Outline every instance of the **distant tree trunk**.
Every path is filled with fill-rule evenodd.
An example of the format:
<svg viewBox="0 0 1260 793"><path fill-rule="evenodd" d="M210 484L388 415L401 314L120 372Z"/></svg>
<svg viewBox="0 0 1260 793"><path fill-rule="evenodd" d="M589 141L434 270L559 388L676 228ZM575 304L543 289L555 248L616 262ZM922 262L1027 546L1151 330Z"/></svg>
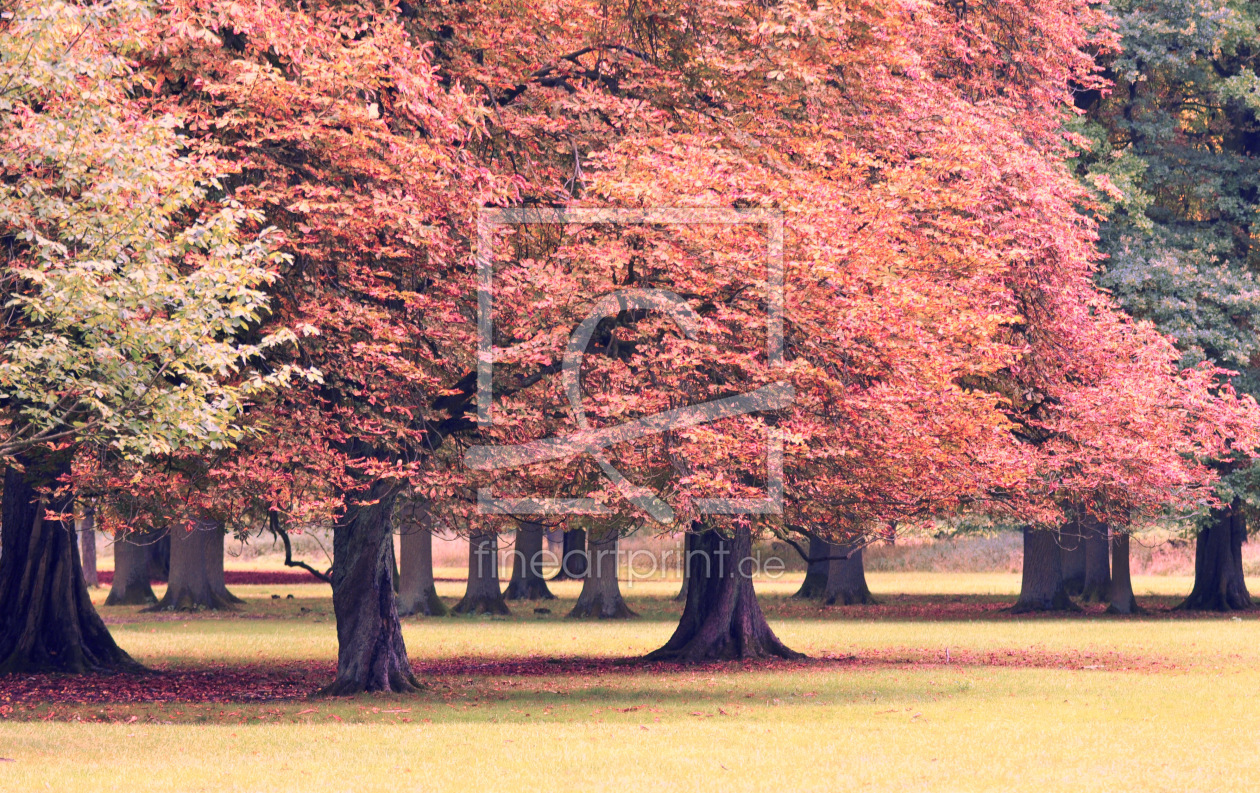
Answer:
<svg viewBox="0 0 1260 793"><path fill-rule="evenodd" d="M150 611L178 611L227 610L242 602L228 591L225 584L224 555L225 534L221 526L213 520L200 520L190 530L171 528L170 574L167 589L163 597Z"/></svg>
<svg viewBox="0 0 1260 793"><path fill-rule="evenodd" d="M1246 539L1247 529L1240 499L1230 505L1213 511L1209 524L1199 532L1196 545L1195 574L1194 586L1189 597L1175 608L1183 610L1227 611L1252 609L1253 604L1245 584L1241 556L1241 546Z"/></svg>
<svg viewBox="0 0 1260 793"><path fill-rule="evenodd" d="M140 666L118 647L92 605L80 564L77 539L70 514L73 507L71 495L54 492L50 497L40 493L39 488L50 487L71 470L69 452L22 456L5 471L0 525L0 674L54 672L75 673L142 670ZM63 517L49 520L49 513Z"/></svg>
<svg viewBox="0 0 1260 793"><path fill-rule="evenodd" d="M100 586L97 568L95 516L93 507L84 507L80 518L76 520L76 530L79 536L81 562L85 584L89 587L96 587Z"/></svg>
<svg viewBox="0 0 1260 793"><path fill-rule="evenodd" d="M1062 553L1056 531L1026 527L1023 531L1023 545L1024 551L1021 593L1018 600L1012 609L1013 613L1020 613L1040 611L1080 610L1071 601L1066 592L1062 575Z"/></svg>
<svg viewBox="0 0 1260 793"><path fill-rule="evenodd" d="M1108 613L1123 614L1134 614L1140 611L1133 592L1130 573L1129 538L1127 533L1117 531L1113 533L1111 541L1112 555L1112 573L1110 585Z"/></svg>
<svg viewBox="0 0 1260 793"><path fill-rule="evenodd" d="M150 581L169 582L170 557L171 551L171 535L170 530L156 534L152 541L144 544L147 555L147 563L149 572L148 577Z"/></svg>
<svg viewBox="0 0 1260 793"><path fill-rule="evenodd" d="M862 546L841 546L829 544L829 554L835 556L849 554L849 559L834 559L830 561L823 598L825 605L838 605L877 604L870 592L864 575L863 550Z"/></svg>
<svg viewBox="0 0 1260 793"><path fill-rule="evenodd" d="M821 599L825 597L827 589L827 584L831 563L828 557L834 555L835 545L822 539L810 538L806 575L800 588L792 597L798 599Z"/></svg>
<svg viewBox="0 0 1260 793"><path fill-rule="evenodd" d="M432 517L427 504L413 504L409 514L415 519L402 529L400 539L400 582L398 598L398 611L400 615L445 616L449 611L436 592L432 556Z"/></svg>
<svg viewBox="0 0 1260 793"><path fill-rule="evenodd" d="M453 612L457 614L485 614L508 615L510 611L500 592L499 567L497 533L485 533L471 536L469 542L469 568L466 592L462 600L454 607Z"/></svg>
<svg viewBox="0 0 1260 793"><path fill-rule="evenodd" d="M540 523L522 522L518 526L515 540L513 569L510 580L504 595L505 600L527 600L556 599L548 589L546 580L542 574L544 528Z"/></svg>
<svg viewBox="0 0 1260 793"><path fill-rule="evenodd" d="M1091 517L1081 521L1084 537L1083 541L1086 563L1081 598L1085 602L1108 602L1111 582L1110 559L1110 544L1108 540L1108 524Z"/></svg>
<svg viewBox="0 0 1260 793"><path fill-rule="evenodd" d="M334 554L331 578L339 647L336 680L319 693L334 696L350 695L365 692L411 692L420 687L410 667L401 630L392 577L393 542L391 518L398 487L390 481L378 480L359 498L347 498L343 513L334 521Z"/></svg>
<svg viewBox="0 0 1260 793"><path fill-rule="evenodd" d="M689 573L690 566L688 561L693 547L693 538L696 536L694 532L685 532L683 539L683 555L681 568L682 576L682 581L679 593L672 599L676 602L686 603L690 578Z"/></svg>
<svg viewBox="0 0 1260 793"><path fill-rule="evenodd" d="M662 647L646 656L646 660L662 660L686 662L738 659L784 658L795 659L805 656L786 647L775 635L768 625L757 601L747 561L751 558L752 543L750 529L736 529L731 537L695 526L701 533L696 537L689 561L688 597L678 626L669 641Z"/></svg>
<svg viewBox="0 0 1260 793"><path fill-rule="evenodd" d="M113 543L114 559L114 571L110 591L105 602L106 606L131 605L151 605L158 602L150 584L149 551L146 544L150 538L146 533L137 532L130 535L118 537Z"/></svg>
<svg viewBox="0 0 1260 793"><path fill-rule="evenodd" d="M586 574L588 567L588 561L586 551L586 531L582 529L571 529L563 533L560 570L552 577L552 581L571 580L582 580Z"/></svg>
<svg viewBox="0 0 1260 793"><path fill-rule="evenodd" d="M1062 574L1064 590L1070 596L1078 596L1084 590L1087 561L1087 554L1085 538L1082 528L1082 522L1077 518L1066 523L1058 539L1060 547Z"/></svg>
<svg viewBox="0 0 1260 793"><path fill-rule="evenodd" d="M626 605L621 593L617 576L618 568L617 540L619 534L614 530L594 529L589 537L589 565L578 600L567 617L574 618L625 619L639 616Z"/></svg>

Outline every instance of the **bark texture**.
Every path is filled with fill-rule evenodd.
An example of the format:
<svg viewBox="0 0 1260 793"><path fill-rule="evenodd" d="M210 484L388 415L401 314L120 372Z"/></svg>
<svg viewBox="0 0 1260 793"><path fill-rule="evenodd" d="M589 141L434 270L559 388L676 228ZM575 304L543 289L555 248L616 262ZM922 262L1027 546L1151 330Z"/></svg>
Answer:
<svg viewBox="0 0 1260 793"><path fill-rule="evenodd" d="M626 605L621 594L617 574L617 545L618 535L614 530L601 534L594 532L590 535L588 567L579 598L567 617L574 618L627 619L639 616Z"/></svg>
<svg viewBox="0 0 1260 793"><path fill-rule="evenodd" d="M467 588L463 599L454 607L453 612L457 614L483 614L508 615L510 611L500 591L498 548L498 534L489 533L471 536L469 542L469 567Z"/></svg>
<svg viewBox="0 0 1260 793"><path fill-rule="evenodd" d="M69 472L71 458L66 452L18 458L23 470L12 464L5 472L3 502L0 511L0 617L0 675L8 673L141 671L142 667L117 646L91 602L80 564L77 537L70 514L73 504L69 495L40 493L40 488L53 486L59 477ZM63 519L48 519L48 514L65 515Z"/></svg>
<svg viewBox="0 0 1260 793"><path fill-rule="evenodd" d="M1071 602L1064 585L1062 569L1062 554L1057 531L1025 527L1023 531L1023 545L1024 549L1021 591L1018 601L1011 610L1015 613L1046 611L1080 610Z"/></svg>
<svg viewBox="0 0 1260 793"><path fill-rule="evenodd" d="M1080 596L1083 601L1089 603L1101 603L1108 602L1111 584L1109 529L1106 524L1094 518L1083 518L1081 522L1085 555L1085 567L1083 584Z"/></svg>
<svg viewBox="0 0 1260 793"><path fill-rule="evenodd" d="M420 615L425 616L445 616L449 610L436 593L432 556L432 516L425 505L415 505L409 510L410 524L401 531L399 556L400 582L397 607L400 616Z"/></svg>
<svg viewBox="0 0 1260 793"><path fill-rule="evenodd" d="M131 535L117 538L114 543L114 573L110 591L105 602L107 606L124 605L151 605L158 602L150 584L149 551L146 544L150 539L141 533L136 533Z"/></svg>
<svg viewBox="0 0 1260 793"><path fill-rule="evenodd" d="M333 598L339 646L336 680L320 692L326 695L338 696L369 692L412 692L420 686L412 672L402 635L393 582L393 545L391 516L397 492L395 484L379 480L359 499L348 499L345 511L334 523L334 555L332 573Z"/></svg>
<svg viewBox="0 0 1260 793"><path fill-rule="evenodd" d="M571 529L563 533L560 570L553 576L552 581L569 580L582 580L586 574L588 567L588 561L586 551L587 538L585 529Z"/></svg>
<svg viewBox="0 0 1260 793"><path fill-rule="evenodd" d="M752 543L750 530L738 529L730 537L696 526L701 532L694 540L688 560L689 570L688 597L678 626L669 641L662 647L648 655L645 659L687 662L699 662L715 660L780 658L797 659L805 656L786 647L775 635L768 625L756 599L749 566Z"/></svg>
<svg viewBox="0 0 1260 793"><path fill-rule="evenodd" d="M1196 545L1195 580L1191 595L1175 608L1182 610L1227 611L1252 609L1253 604L1245 584L1241 556L1241 546L1246 539L1247 529L1240 501L1235 500L1232 504L1213 512L1208 525L1199 532Z"/></svg>
<svg viewBox="0 0 1260 793"><path fill-rule="evenodd" d="M1112 561L1112 573L1109 591L1107 612L1115 614L1134 614L1140 611L1133 593L1130 572L1129 537L1127 533L1116 532L1111 539Z"/></svg>
<svg viewBox="0 0 1260 793"><path fill-rule="evenodd" d="M871 594L864 575L863 548L859 546L838 546L830 544L829 553L834 556L849 555L849 559L834 559L830 560L823 600L826 605L846 605L873 604L877 602Z"/></svg>
<svg viewBox="0 0 1260 793"><path fill-rule="evenodd" d="M543 544L545 529L540 523L522 522L517 529L513 557L513 571L504 595L505 600L550 600L556 598L548 589L546 580L541 572L544 559Z"/></svg>
<svg viewBox="0 0 1260 793"><path fill-rule="evenodd" d="M1062 575L1064 588L1068 596L1079 596L1084 589L1086 569L1086 545L1080 523L1076 521L1069 521L1060 534L1058 541L1060 546Z"/></svg>
<svg viewBox="0 0 1260 793"><path fill-rule="evenodd" d="M81 517L76 520L76 529L79 538L81 563L85 584L89 587L96 587L100 585L97 568L95 519L94 509L89 507L83 509Z"/></svg>
<svg viewBox="0 0 1260 793"><path fill-rule="evenodd" d="M810 538L809 545L809 557L806 574L801 586L791 597L798 599L823 599L827 593L827 586L831 563L828 557L835 554L835 545L822 539Z"/></svg>
<svg viewBox="0 0 1260 793"><path fill-rule="evenodd" d="M224 551L225 535L221 526L215 521L201 520L189 530L178 528L171 530L170 559L168 586L163 598L148 610L155 611L179 611L230 610L242 601L227 590L224 571Z"/></svg>

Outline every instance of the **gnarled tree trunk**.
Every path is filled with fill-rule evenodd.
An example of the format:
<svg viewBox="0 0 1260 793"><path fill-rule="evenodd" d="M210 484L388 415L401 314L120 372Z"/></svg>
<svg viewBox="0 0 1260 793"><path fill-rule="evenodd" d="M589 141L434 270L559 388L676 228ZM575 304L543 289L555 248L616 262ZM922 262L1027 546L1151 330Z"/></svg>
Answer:
<svg viewBox="0 0 1260 793"><path fill-rule="evenodd" d="M574 607L567 616L573 618L627 619L639 616L626 605L621 593L617 576L618 568L617 540L618 536L617 530L593 529L589 539L589 565L580 595Z"/></svg>
<svg viewBox="0 0 1260 793"><path fill-rule="evenodd" d="M586 552L586 531L582 529L570 529L563 533L561 560L559 571L552 577L552 581L571 580L581 580L586 574L588 567L588 560Z"/></svg>
<svg viewBox="0 0 1260 793"><path fill-rule="evenodd" d="M863 550L862 546L839 546L829 544L829 553L833 556L849 555L847 559L834 558L830 560L825 589L823 596L825 605L842 605L873 604L877 602L871 594L864 575Z"/></svg>
<svg viewBox="0 0 1260 793"><path fill-rule="evenodd" d="M1056 531L1026 527L1023 531L1024 556L1023 561L1021 592L1018 600L1011 610L1015 613L1047 611L1080 610L1067 595L1062 576L1062 552Z"/></svg>
<svg viewBox="0 0 1260 793"><path fill-rule="evenodd" d="M85 584L89 587L96 587L100 585L97 568L95 517L94 509L90 507L84 507L79 518L75 522L77 532L79 539L81 563Z"/></svg>
<svg viewBox="0 0 1260 793"><path fill-rule="evenodd" d="M1081 598L1085 602L1107 603L1110 592L1111 581L1110 558L1110 544L1108 540L1108 526L1095 518L1089 517L1081 520L1085 558L1085 567Z"/></svg>
<svg viewBox="0 0 1260 793"><path fill-rule="evenodd" d="M171 528L170 559L168 586L163 598L149 611L178 611L227 610L242 602L228 591L225 584L224 555L225 534L221 526L213 520L200 520L191 529Z"/></svg>
<svg viewBox="0 0 1260 793"><path fill-rule="evenodd" d="M1113 535L1111 540L1112 558L1112 573L1109 590L1107 612L1118 614L1135 614L1141 610L1136 602L1131 583L1129 556L1129 534L1117 531Z"/></svg>
<svg viewBox="0 0 1260 793"><path fill-rule="evenodd" d="M799 599L820 599L825 597L827 593L827 585L831 567L831 562L828 557L835 555L835 547L832 543L816 538L809 538L809 556L806 575L801 586L791 597Z"/></svg>
<svg viewBox="0 0 1260 793"><path fill-rule="evenodd" d="M1241 547L1246 538L1247 529L1240 501L1236 500L1230 505L1213 511L1209 524L1199 532L1196 545L1195 580L1191 594L1175 608L1182 610L1230 611L1251 609L1253 604L1245 584L1241 556Z"/></svg>
<svg viewBox="0 0 1260 793"><path fill-rule="evenodd" d="M55 485L59 477L70 471L70 453L63 452L20 457L21 470L13 465L6 469L0 527L0 673L139 671L143 668L118 647L93 607L83 576L71 512L73 505L70 495L53 492L50 496L38 490Z"/></svg>
<svg viewBox="0 0 1260 793"><path fill-rule="evenodd" d="M334 521L334 555L331 579L339 647L336 679L320 693L336 696L370 692L412 692L420 686L411 669L402 635L393 582L393 543L391 517L398 487L391 482L379 480L358 498L347 498L344 512Z"/></svg>
<svg viewBox="0 0 1260 793"><path fill-rule="evenodd" d="M131 535L118 537L114 542L114 572L110 591L105 602L106 606L129 605L152 605L158 601L152 589L150 581L149 552L146 543L151 540L147 534L138 532Z"/></svg>
<svg viewBox="0 0 1260 793"><path fill-rule="evenodd" d="M696 526L701 532L695 539L689 561L688 597L678 626L669 641L662 647L646 656L647 660L694 662L714 660L780 658L797 659L805 656L786 647L771 630L758 604L751 577L751 530L738 528L730 537Z"/></svg>
<svg viewBox="0 0 1260 793"><path fill-rule="evenodd" d="M512 574L503 597L507 600L525 600L556 599L549 590L546 581L542 574L544 529L541 524L530 522L521 522L518 526L515 539L513 556L514 560Z"/></svg>
<svg viewBox="0 0 1260 793"><path fill-rule="evenodd" d="M471 536L469 542L469 568L466 592L463 598L452 610L457 614L485 614L508 615L510 611L500 592L498 548L497 533L485 533Z"/></svg>
<svg viewBox="0 0 1260 793"><path fill-rule="evenodd" d="M400 532L400 582L397 607L400 616L420 615L425 616L444 616L449 611L436 593L432 556L432 516L426 504L414 504L409 511L410 523Z"/></svg>

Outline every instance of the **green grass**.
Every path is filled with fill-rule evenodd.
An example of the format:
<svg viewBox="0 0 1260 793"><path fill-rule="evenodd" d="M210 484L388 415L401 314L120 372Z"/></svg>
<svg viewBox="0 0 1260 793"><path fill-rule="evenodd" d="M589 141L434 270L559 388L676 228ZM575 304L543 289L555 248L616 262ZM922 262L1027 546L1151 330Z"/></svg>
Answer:
<svg viewBox="0 0 1260 793"><path fill-rule="evenodd" d="M776 630L789 645L826 660L803 664L644 669L541 662L545 659L624 658L662 644L674 627L676 582L639 582L625 591L643 619L619 624L563 620L577 585L556 585L560 601L515 606L512 618L407 619L403 632L412 658L422 666L471 658L489 666L430 675L420 695L327 700L76 705L25 702L0 724L1 790L260 791L700 790L1049 791L1105 788L1135 791L1247 790L1260 776L1255 692L1260 689L1260 622L1251 617L1015 618L996 610L1019 586L1014 575L888 574L869 576L884 607L825 609L786 600L797 581L768 582L759 588ZM315 666L317 683L336 655L336 638L326 586L236 587L250 603L238 614L153 617L130 608L102 609L120 643L144 663L172 669L277 663ZM1139 579L1136 589L1162 603L1189 588L1185 579ZM936 609L961 599L966 608L935 620ZM443 582L440 593L455 598L462 585ZM521 669L493 663L537 659Z"/></svg>

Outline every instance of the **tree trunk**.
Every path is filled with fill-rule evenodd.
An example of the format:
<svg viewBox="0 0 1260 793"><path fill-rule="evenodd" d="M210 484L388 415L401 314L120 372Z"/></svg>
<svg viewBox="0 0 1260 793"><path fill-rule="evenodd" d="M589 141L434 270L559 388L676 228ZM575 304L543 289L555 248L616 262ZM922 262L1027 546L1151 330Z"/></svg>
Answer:
<svg viewBox="0 0 1260 793"><path fill-rule="evenodd" d="M590 548L588 569L580 595L574 607L567 616L573 618L626 619L639 616L626 605L620 591L618 577L617 531L596 529L590 536Z"/></svg>
<svg viewBox="0 0 1260 793"><path fill-rule="evenodd" d="M144 544L147 555L147 560L149 572L148 577L149 581L169 582L170 555L171 551L171 534L169 530L157 534L152 541Z"/></svg>
<svg viewBox="0 0 1260 793"><path fill-rule="evenodd" d="M1106 612L1117 614L1134 614L1140 611L1133 593L1130 572L1129 544L1130 538L1127 533L1115 532L1112 537L1112 573L1109 591L1109 605Z"/></svg>
<svg viewBox="0 0 1260 793"><path fill-rule="evenodd" d="M669 641L662 647L646 656L646 660L663 660L685 662L699 662L712 660L781 658L796 659L805 657L783 645L770 628L759 606L748 567L752 548L751 530L737 528L731 537L693 525L702 532L695 539L689 561L688 597L678 626Z"/></svg>
<svg viewBox="0 0 1260 793"><path fill-rule="evenodd" d="M825 605L842 605L873 604L877 602L870 593L864 574L863 551L862 546L840 546L828 544L830 555L849 555L849 559L834 559L830 561L823 598Z"/></svg>
<svg viewBox="0 0 1260 793"><path fill-rule="evenodd" d="M432 556L432 517L427 504L413 504L411 510L414 521L402 530L400 538L400 582L397 607L400 616L445 616L449 611L436 592Z"/></svg>
<svg viewBox="0 0 1260 793"><path fill-rule="evenodd" d="M1084 602L1092 603L1108 602L1111 584L1110 555L1110 544L1108 540L1108 525L1094 518L1090 517L1082 520L1081 524L1083 528L1085 557L1085 567L1081 598Z"/></svg>
<svg viewBox="0 0 1260 793"><path fill-rule="evenodd" d="M564 532L563 539L560 569L551 580L555 581L568 580L580 580L585 577L588 567L588 561L586 551L586 531L582 529L572 529Z"/></svg>
<svg viewBox="0 0 1260 793"><path fill-rule="evenodd" d="M503 598L507 600L548 600L556 598L549 590L545 579L542 574L544 527L539 523L521 522L517 529L513 556L514 560L512 575Z"/></svg>
<svg viewBox="0 0 1260 793"><path fill-rule="evenodd" d="M114 572L110 591L105 602L106 606L131 605L152 605L158 601L152 589L150 581L149 552L147 544L152 538L145 533L138 532L128 536L118 537L114 542Z"/></svg>
<svg viewBox="0 0 1260 793"><path fill-rule="evenodd" d="M52 672L73 673L143 670L115 642L93 607L84 581L71 514L73 498L63 493L41 494L36 489L53 485L70 470L70 453L63 452L36 456L21 456L18 461L24 470L12 464L5 473L0 530L0 674ZM49 520L48 513L64 517Z"/></svg>
<svg viewBox="0 0 1260 793"><path fill-rule="evenodd" d="M189 530L178 528L171 529L170 573L166 593L149 611L178 611L229 610L242 601L226 589L224 566L224 551L225 535L220 525L213 520L200 520Z"/></svg>
<svg viewBox="0 0 1260 793"><path fill-rule="evenodd" d="M1062 552L1056 531L1024 527L1023 540L1024 553L1021 592L1018 600L1012 609L1013 613L1044 611L1080 610L1078 606L1072 603L1065 589L1062 571Z"/></svg>
<svg viewBox="0 0 1260 793"><path fill-rule="evenodd" d="M820 539L810 538L806 575L800 588L792 597L798 599L823 599L826 594L831 562L827 557L834 555L835 547L832 543Z"/></svg>
<svg viewBox="0 0 1260 793"><path fill-rule="evenodd" d="M1084 590L1087 561L1087 551L1082 521L1075 519L1066 524L1058 539L1060 547L1062 575L1065 592L1070 596L1079 596Z"/></svg>
<svg viewBox="0 0 1260 793"><path fill-rule="evenodd" d="M398 488L391 482L379 479L359 500L347 497L344 511L334 522L334 554L332 572L333 601L339 645L336 679L319 693L334 696L350 695L365 692L410 692L418 689L419 684L412 672L403 639L393 583L393 542L391 516Z"/></svg>
<svg viewBox="0 0 1260 793"><path fill-rule="evenodd" d="M1193 589L1188 598L1175 608L1182 610L1227 611L1251 609L1253 605L1244 580L1241 556L1241 547L1246 538L1246 524L1240 501L1236 499L1231 505L1213 511L1209 524L1199 532L1196 545L1195 578Z"/></svg>
<svg viewBox="0 0 1260 793"><path fill-rule="evenodd" d="M76 520L75 525L79 538L81 562L85 584L89 587L96 587L100 586L97 568L96 541L96 536L94 516L94 509L86 506L82 511L82 517Z"/></svg>
<svg viewBox="0 0 1260 793"><path fill-rule="evenodd" d="M672 599L676 602L680 602L685 603L687 599L690 578L689 573L690 566L688 561L693 547L693 538L696 536L694 532L685 532L683 539L683 558L681 567L682 577L682 581L679 593Z"/></svg>
<svg viewBox="0 0 1260 793"><path fill-rule="evenodd" d="M453 612L457 614L484 614L507 615L510 611L500 592L499 567L497 534L490 533L470 536L469 547L469 568L466 592L462 600L454 607Z"/></svg>

